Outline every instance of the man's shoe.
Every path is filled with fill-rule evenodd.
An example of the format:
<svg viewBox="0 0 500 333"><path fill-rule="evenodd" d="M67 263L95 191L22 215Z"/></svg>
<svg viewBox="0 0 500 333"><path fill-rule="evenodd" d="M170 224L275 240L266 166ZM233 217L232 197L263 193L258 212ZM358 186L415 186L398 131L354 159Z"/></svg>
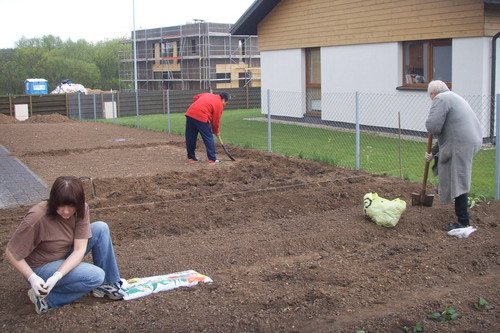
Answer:
<svg viewBox="0 0 500 333"><path fill-rule="evenodd" d="M193 159L189 158L188 161L188 163L195 163L199 162L199 158L197 157L196 157Z"/></svg>
<svg viewBox="0 0 500 333"><path fill-rule="evenodd" d="M117 282L119 283L109 284L104 284L97 288L92 291L92 295L95 297L101 298L105 296L113 300L118 300L123 299L123 296L120 291L120 286L121 282Z"/></svg>
<svg viewBox="0 0 500 333"><path fill-rule="evenodd" d="M36 295L33 289L29 289L28 291L28 295L31 302L35 305L35 309L38 314L46 313L49 309L48 303L42 298Z"/></svg>
<svg viewBox="0 0 500 333"><path fill-rule="evenodd" d="M464 228L468 227L468 225L464 225L458 222L453 222L455 223L451 223L443 227L444 230L448 231L460 228Z"/></svg>
<svg viewBox="0 0 500 333"><path fill-rule="evenodd" d="M223 162L220 160L211 160L210 159L209 164L217 164Z"/></svg>

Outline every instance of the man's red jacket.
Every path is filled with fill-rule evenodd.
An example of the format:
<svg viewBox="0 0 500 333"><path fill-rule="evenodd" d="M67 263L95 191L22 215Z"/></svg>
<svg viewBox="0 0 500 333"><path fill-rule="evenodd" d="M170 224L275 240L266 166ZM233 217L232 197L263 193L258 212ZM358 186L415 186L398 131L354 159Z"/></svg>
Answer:
<svg viewBox="0 0 500 333"><path fill-rule="evenodd" d="M193 96L194 101L188 109L185 115L202 122L210 122L211 124L213 134L219 134L220 130L220 120L224 108L221 97L219 95L208 93L204 93Z"/></svg>

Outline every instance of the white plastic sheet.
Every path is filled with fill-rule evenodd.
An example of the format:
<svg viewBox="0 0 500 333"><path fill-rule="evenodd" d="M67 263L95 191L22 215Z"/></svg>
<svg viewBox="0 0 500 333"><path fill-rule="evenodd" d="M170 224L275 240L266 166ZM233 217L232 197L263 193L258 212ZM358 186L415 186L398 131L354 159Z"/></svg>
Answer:
<svg viewBox="0 0 500 333"><path fill-rule="evenodd" d="M130 300L146 296L151 294L170 290L181 287L191 287L201 283L210 283L214 281L209 277L201 274L193 270L188 270L186 271L149 277L129 279L127 280L122 279L122 283L121 292L124 296L124 300Z"/></svg>
<svg viewBox="0 0 500 333"><path fill-rule="evenodd" d="M453 236L460 238L468 238L473 232L477 230L477 229L471 226L470 226L463 228L459 228L448 231L448 235Z"/></svg>

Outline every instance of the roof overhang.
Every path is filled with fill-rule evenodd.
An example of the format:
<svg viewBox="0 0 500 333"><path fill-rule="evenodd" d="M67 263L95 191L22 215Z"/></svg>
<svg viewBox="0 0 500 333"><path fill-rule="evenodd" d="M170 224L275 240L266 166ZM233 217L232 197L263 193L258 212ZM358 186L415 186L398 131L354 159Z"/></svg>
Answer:
<svg viewBox="0 0 500 333"><path fill-rule="evenodd" d="M265 17L281 0L255 0L252 4L238 20L231 29L231 34L236 35L257 35L257 26Z"/></svg>
<svg viewBox="0 0 500 333"><path fill-rule="evenodd" d="M258 35L258 25L274 8L281 0L255 0L252 4L238 20L231 29L231 34L236 35ZM500 5L500 0L483 0L484 4Z"/></svg>

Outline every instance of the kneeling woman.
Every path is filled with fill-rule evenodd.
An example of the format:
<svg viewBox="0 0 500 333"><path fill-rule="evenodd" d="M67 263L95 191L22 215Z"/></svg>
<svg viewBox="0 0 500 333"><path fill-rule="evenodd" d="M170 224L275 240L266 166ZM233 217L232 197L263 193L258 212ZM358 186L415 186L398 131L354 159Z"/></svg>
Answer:
<svg viewBox="0 0 500 333"><path fill-rule="evenodd" d="M56 179L51 189L49 199L32 207L23 219L7 245L5 255L11 265L21 273L31 286L28 292L29 299L35 304L36 312L40 314L52 308L56 308L68 304L92 291L93 297L107 297L115 300L122 299L120 291L120 277L108 226L105 222L90 223L89 208L86 202L82 183L78 178L71 176L61 176ZM92 250L93 264L82 262L83 257Z"/></svg>

